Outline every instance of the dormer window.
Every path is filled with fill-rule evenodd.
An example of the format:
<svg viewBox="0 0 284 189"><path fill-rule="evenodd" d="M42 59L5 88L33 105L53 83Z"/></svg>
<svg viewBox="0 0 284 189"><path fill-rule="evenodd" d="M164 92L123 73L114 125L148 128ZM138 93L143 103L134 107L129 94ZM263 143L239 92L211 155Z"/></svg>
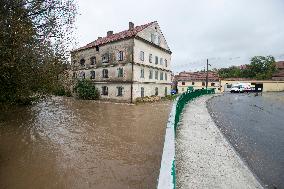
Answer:
<svg viewBox="0 0 284 189"><path fill-rule="evenodd" d="M80 61L80 64L81 66L85 66L85 59L83 57Z"/></svg>
<svg viewBox="0 0 284 189"><path fill-rule="evenodd" d="M107 53L103 55L102 58L102 63L108 63L109 61L109 54Z"/></svg>

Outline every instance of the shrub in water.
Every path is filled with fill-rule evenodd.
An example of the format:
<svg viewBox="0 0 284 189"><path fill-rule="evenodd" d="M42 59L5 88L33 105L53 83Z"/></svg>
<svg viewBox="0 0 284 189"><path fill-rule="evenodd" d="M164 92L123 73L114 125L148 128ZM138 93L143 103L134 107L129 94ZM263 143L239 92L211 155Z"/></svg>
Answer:
<svg viewBox="0 0 284 189"><path fill-rule="evenodd" d="M88 100L96 100L100 98L100 94L99 91L92 82L93 81L87 80L78 80L76 85L75 88L76 93L78 98Z"/></svg>

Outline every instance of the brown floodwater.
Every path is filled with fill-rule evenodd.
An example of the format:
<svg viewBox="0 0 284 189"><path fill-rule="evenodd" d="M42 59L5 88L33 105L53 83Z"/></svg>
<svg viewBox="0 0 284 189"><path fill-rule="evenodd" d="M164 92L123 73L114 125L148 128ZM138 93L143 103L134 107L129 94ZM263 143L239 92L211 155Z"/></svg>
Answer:
<svg viewBox="0 0 284 189"><path fill-rule="evenodd" d="M135 105L76 100L69 98L54 97L29 107L16 107L0 112L0 188L6 189L31 188L75 188L96 188L103 189L114 188L118 189L123 188L156 188L162 153L165 129L171 106L171 102Z"/></svg>

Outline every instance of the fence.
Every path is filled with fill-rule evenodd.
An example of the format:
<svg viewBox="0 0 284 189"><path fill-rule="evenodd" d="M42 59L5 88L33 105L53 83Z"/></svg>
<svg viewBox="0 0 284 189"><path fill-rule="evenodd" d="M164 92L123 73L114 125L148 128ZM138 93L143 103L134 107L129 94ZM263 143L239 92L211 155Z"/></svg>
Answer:
<svg viewBox="0 0 284 189"><path fill-rule="evenodd" d="M183 109L187 103L197 97L207 94L213 94L215 93L215 89L206 89L194 90L190 88L186 92L182 94L174 101L167 125L164 145L160 171L157 188L160 189L175 189L175 183L176 179L175 172L176 174L175 167L175 135L176 129L178 126Z"/></svg>

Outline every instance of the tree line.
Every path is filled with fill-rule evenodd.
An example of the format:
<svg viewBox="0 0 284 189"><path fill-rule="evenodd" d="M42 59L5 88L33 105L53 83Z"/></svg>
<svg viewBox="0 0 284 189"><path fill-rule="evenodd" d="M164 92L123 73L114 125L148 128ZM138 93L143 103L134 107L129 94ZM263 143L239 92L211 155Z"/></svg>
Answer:
<svg viewBox="0 0 284 189"><path fill-rule="evenodd" d="M276 72L276 67L275 60L273 56L255 56L251 58L250 64L246 65L245 66L245 67L241 69L241 68L236 66L232 66L228 68L222 68L218 70L219 77L224 78L248 78L260 80L265 79L270 79L272 78L272 74Z"/></svg>
<svg viewBox="0 0 284 189"><path fill-rule="evenodd" d="M5 103L18 104L31 102L33 98L37 98L55 91L59 86L58 75L67 69L68 61L68 53L67 48L72 40L71 36L73 30L75 17L77 13L77 9L74 0L1 0L0 3L0 91L0 103Z"/></svg>

